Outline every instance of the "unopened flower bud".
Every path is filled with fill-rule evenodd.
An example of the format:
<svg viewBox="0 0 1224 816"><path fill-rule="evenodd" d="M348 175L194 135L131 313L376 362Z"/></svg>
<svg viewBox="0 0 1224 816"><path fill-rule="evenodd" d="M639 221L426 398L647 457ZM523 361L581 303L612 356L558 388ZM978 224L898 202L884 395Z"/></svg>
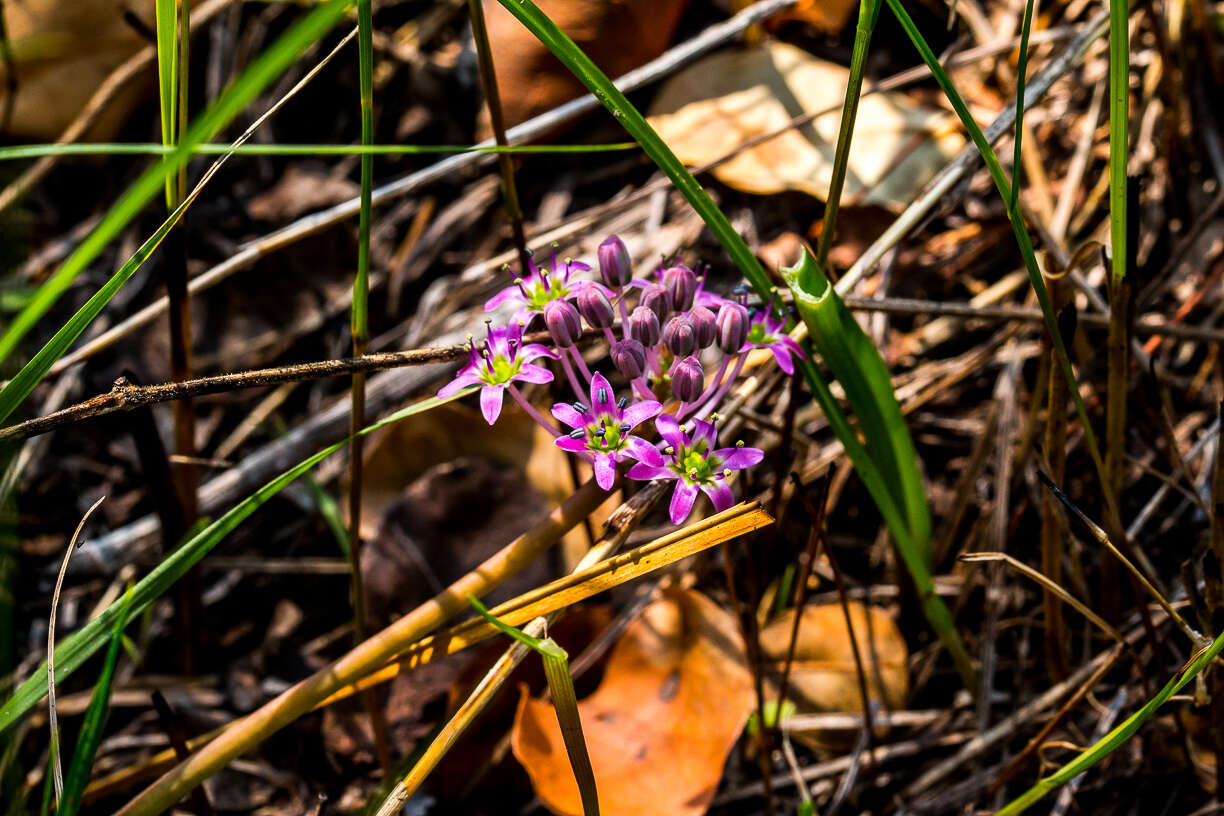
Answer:
<svg viewBox="0 0 1224 816"><path fill-rule="evenodd" d="M627 284L632 279L632 264L630 255L623 241L617 235L612 235L603 241L597 251L600 272L603 280L609 287L618 288Z"/></svg>
<svg viewBox="0 0 1224 816"><path fill-rule="evenodd" d="M597 285L589 285L584 287L577 297L577 309L588 324L595 328L602 329L612 327L615 317L612 305L609 299Z"/></svg>
<svg viewBox="0 0 1224 816"><path fill-rule="evenodd" d="M685 357L691 354L696 346L695 329L687 315L677 314L669 318L662 330L662 340L669 350L677 357Z"/></svg>
<svg viewBox="0 0 1224 816"><path fill-rule="evenodd" d="M681 264L664 270L662 277L662 283L670 295L673 307L679 311L686 311L693 305L698 283L695 273L685 265Z"/></svg>
<svg viewBox="0 0 1224 816"><path fill-rule="evenodd" d="M698 349L706 348L713 344L718 334L717 320L713 312L703 306L694 306L689 312L689 318L693 326L696 345Z"/></svg>
<svg viewBox="0 0 1224 816"><path fill-rule="evenodd" d="M650 307L642 305L634 309L629 318L629 332L631 337L646 347L654 346L660 340L660 324L659 317Z"/></svg>
<svg viewBox="0 0 1224 816"><path fill-rule="evenodd" d="M747 308L740 303L729 302L722 305L717 316L717 345L724 353L733 354L740 350L747 339L750 328L750 318Z"/></svg>
<svg viewBox="0 0 1224 816"><path fill-rule="evenodd" d="M671 314L673 307L670 295L665 287L659 284L649 284L642 289L639 300L639 306L645 306L655 313L660 322L664 321Z"/></svg>
<svg viewBox="0 0 1224 816"><path fill-rule="evenodd" d="M558 298L548 302L544 309L545 324L558 347L568 347L573 345L581 335L582 329L579 313L572 303L562 298Z"/></svg>
<svg viewBox="0 0 1224 816"><path fill-rule="evenodd" d="M698 360L691 356L683 359L675 366L672 372L671 389L674 396L683 402L694 402L699 399L702 393L704 384L704 372Z"/></svg>
<svg viewBox="0 0 1224 816"><path fill-rule="evenodd" d="M612 345L610 352L611 359L614 365L621 374L631 380L642 376L646 368L646 354L643 345L637 340L630 338L618 342Z"/></svg>

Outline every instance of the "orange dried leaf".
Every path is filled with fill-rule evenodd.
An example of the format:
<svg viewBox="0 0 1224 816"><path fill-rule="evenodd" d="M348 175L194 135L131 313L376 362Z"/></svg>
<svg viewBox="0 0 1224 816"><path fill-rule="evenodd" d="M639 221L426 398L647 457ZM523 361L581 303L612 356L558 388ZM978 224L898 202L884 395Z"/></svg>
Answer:
<svg viewBox="0 0 1224 816"><path fill-rule="evenodd" d="M726 758L743 727L752 702L751 683L736 622L731 614L694 590L669 589L628 628L614 647L601 686L579 708L604 816L695 816L704 813L717 789ZM553 813L578 816L583 810L552 706L523 694L512 733L512 749L529 774L537 794Z"/></svg>

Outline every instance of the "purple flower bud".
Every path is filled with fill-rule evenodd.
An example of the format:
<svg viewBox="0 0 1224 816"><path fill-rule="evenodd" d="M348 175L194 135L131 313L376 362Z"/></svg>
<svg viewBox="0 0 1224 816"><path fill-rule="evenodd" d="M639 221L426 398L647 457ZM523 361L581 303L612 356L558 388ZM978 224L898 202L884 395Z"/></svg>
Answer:
<svg viewBox="0 0 1224 816"><path fill-rule="evenodd" d="M694 402L700 398L704 387L704 372L698 360L694 357L689 356L677 363L672 372L671 389L674 396L683 402Z"/></svg>
<svg viewBox="0 0 1224 816"><path fill-rule="evenodd" d="M603 241L597 251L599 266L602 278L607 285L614 288L619 288L627 284L632 279L632 264L630 255L623 241L617 235L612 235Z"/></svg>
<svg viewBox="0 0 1224 816"><path fill-rule="evenodd" d="M630 338L613 344L610 353L613 364L622 375L631 380L642 376L646 368L646 354L643 345L637 340Z"/></svg>
<svg viewBox="0 0 1224 816"><path fill-rule="evenodd" d="M713 344L718 334L717 319L712 311L703 306L694 306L689 312L689 318L694 328L696 346L699 350L706 348Z"/></svg>
<svg viewBox="0 0 1224 816"><path fill-rule="evenodd" d="M691 354L696 346L695 328L689 317L683 314L676 314L669 318L662 330L662 340L669 350L677 357L685 357Z"/></svg>
<svg viewBox="0 0 1224 816"><path fill-rule="evenodd" d="M662 277L662 283L670 295L673 307L679 311L686 311L692 306L697 290L697 278L694 272L685 265L681 264L664 270Z"/></svg>
<svg viewBox="0 0 1224 816"><path fill-rule="evenodd" d="M597 285L589 285L584 287L577 297L577 309L588 324L595 328L602 329L611 327L615 319L615 315L610 301Z"/></svg>
<svg viewBox="0 0 1224 816"><path fill-rule="evenodd" d="M562 347L568 347L573 345L581 335L582 329L579 313L572 303L562 298L558 298L548 302L544 308L544 317L546 325L557 346Z"/></svg>
<svg viewBox="0 0 1224 816"><path fill-rule="evenodd" d="M743 346L748 336L750 328L750 319L747 308L741 304L733 302L728 302L721 306L716 319L717 327L717 344L722 351L728 354L737 353Z"/></svg>
<svg viewBox="0 0 1224 816"><path fill-rule="evenodd" d="M660 284L648 284L642 289L639 299L639 307L646 307L653 311L661 323L672 313L673 305L668 290Z"/></svg>
<svg viewBox="0 0 1224 816"><path fill-rule="evenodd" d="M636 307L629 317L629 330L630 336L644 346L648 347L656 345L660 338L660 323L658 315L650 308L644 305Z"/></svg>

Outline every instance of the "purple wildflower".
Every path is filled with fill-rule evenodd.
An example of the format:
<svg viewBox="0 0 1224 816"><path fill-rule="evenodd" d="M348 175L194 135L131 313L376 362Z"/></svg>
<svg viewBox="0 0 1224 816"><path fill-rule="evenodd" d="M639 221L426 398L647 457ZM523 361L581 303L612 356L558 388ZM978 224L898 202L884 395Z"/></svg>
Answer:
<svg viewBox="0 0 1224 816"><path fill-rule="evenodd" d="M469 363L457 373L456 378L437 392L440 398L448 398L466 387L481 384L480 404L483 415L490 426L495 423L501 410L505 389L515 381L539 384L551 382L554 376L545 368L529 362L540 357L558 358L559 354L540 344L522 344L523 326L516 322L513 326L494 328L489 324L487 341L479 346L469 339L467 347Z"/></svg>
<svg viewBox="0 0 1224 816"><path fill-rule="evenodd" d="M760 449L743 447L741 442L736 447L715 449L717 431L712 423L694 419L691 425L680 425L671 414L660 414L654 422L665 443L666 464L660 467L643 461L632 467L628 473L629 478L641 480L665 479L677 481L670 505L670 518L675 525L682 524L690 514L699 491L709 495L716 511L726 510L734 503L734 496L726 481L731 472L755 466L763 460L765 454Z"/></svg>
<svg viewBox="0 0 1224 816"><path fill-rule="evenodd" d="M602 374L597 373L593 376L590 388L591 405L558 403L552 407L552 414L557 420L574 429L570 434L559 437L556 441L557 446L567 451L592 455L596 482L602 489L609 490L615 481L617 463L629 459L636 460L642 466L662 466L665 460L655 447L645 440L630 433L640 423L659 414L662 409L661 403L654 401L641 401L629 404L625 397L616 403L611 385Z"/></svg>
<svg viewBox="0 0 1224 816"><path fill-rule="evenodd" d="M791 355L797 356L801 359L806 359L798 343L782 330L786 320L785 316L772 317L768 308L752 317L747 338L741 352L753 348L769 348L781 370L788 375L793 375L795 366Z"/></svg>
<svg viewBox="0 0 1224 816"><path fill-rule="evenodd" d="M592 282L570 281L573 270L590 270L590 265L567 258L559 262L554 248L549 269L541 268L533 259L529 259L529 270L525 276L514 278L514 284L502 290L485 303L485 311L492 311L506 303L517 303L522 304L510 321L528 324L534 314L542 314L546 305L552 300L574 298L584 286L597 285Z"/></svg>

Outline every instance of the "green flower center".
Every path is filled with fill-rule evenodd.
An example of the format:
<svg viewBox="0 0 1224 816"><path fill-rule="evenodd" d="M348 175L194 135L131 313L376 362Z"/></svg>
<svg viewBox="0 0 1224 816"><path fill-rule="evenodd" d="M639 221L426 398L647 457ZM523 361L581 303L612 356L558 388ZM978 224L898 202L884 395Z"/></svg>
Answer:
<svg viewBox="0 0 1224 816"><path fill-rule="evenodd" d="M671 466L672 470L687 481L696 484L705 484L711 481L720 469L721 461L715 457L706 455L706 446L704 442L699 442L695 447L681 449L676 456L675 461Z"/></svg>
<svg viewBox="0 0 1224 816"><path fill-rule="evenodd" d="M542 282L523 282L527 293L528 306L533 311L542 311L547 304L554 300L567 297L570 293L570 288L560 281L553 278L547 290Z"/></svg>
<svg viewBox="0 0 1224 816"><path fill-rule="evenodd" d="M773 338L766 334L764 323L752 323L747 339L747 342L754 344L767 344L773 342Z"/></svg>
<svg viewBox="0 0 1224 816"><path fill-rule="evenodd" d="M611 418L607 418L607 423L602 425L594 423L587 426L587 448L596 453L610 453L618 451L625 447L625 442L618 425L612 423ZM602 435L597 435L596 431L602 429Z"/></svg>
<svg viewBox="0 0 1224 816"><path fill-rule="evenodd" d="M489 385L496 385L508 383L519 373L522 363L517 358L513 361L507 358L499 356L494 356L491 363L487 363L480 377L483 382Z"/></svg>

